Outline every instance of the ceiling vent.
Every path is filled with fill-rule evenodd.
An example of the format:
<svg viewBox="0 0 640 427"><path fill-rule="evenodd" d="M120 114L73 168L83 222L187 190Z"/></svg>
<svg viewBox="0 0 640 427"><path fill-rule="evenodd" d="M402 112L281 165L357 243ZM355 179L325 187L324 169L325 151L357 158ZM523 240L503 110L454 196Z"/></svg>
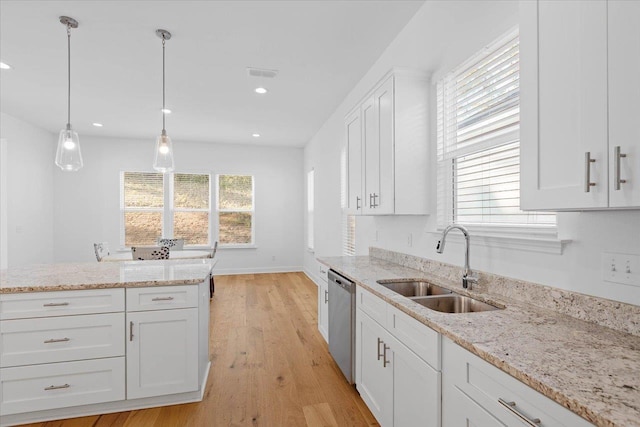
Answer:
<svg viewBox="0 0 640 427"><path fill-rule="evenodd" d="M247 69L248 75L252 77L265 78L274 78L278 75L278 70L264 69L249 67Z"/></svg>

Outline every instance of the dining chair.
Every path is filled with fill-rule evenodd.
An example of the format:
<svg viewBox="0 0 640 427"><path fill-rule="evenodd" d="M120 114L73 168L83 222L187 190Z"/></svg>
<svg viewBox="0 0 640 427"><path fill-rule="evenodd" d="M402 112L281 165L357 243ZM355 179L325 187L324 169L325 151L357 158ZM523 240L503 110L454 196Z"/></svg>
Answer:
<svg viewBox="0 0 640 427"><path fill-rule="evenodd" d="M163 246L168 247L173 250L182 250L184 249L185 239L181 238L158 238L157 241L157 245L159 246Z"/></svg>
<svg viewBox="0 0 640 427"><path fill-rule="evenodd" d="M101 242L93 244L96 258L98 262L101 262L104 257L110 255L108 244L107 242Z"/></svg>
<svg viewBox="0 0 640 427"><path fill-rule="evenodd" d="M132 255L132 260L160 260L169 259L170 252L169 247L159 246L146 246L144 247L131 247Z"/></svg>
<svg viewBox="0 0 640 427"><path fill-rule="evenodd" d="M210 275L210 298L212 298L215 290L215 285L214 281L213 270ZM218 241L217 240L214 244L211 254L210 258L214 259L217 251L218 244Z"/></svg>

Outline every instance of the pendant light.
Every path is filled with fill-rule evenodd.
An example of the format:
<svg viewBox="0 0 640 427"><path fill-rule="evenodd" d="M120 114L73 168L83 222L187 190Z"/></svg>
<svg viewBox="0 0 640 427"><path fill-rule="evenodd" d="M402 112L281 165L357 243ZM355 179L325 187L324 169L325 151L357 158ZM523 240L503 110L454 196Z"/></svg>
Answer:
<svg viewBox="0 0 640 427"><path fill-rule="evenodd" d="M71 84L70 45L71 28L78 28L78 23L75 19L64 16L60 16L59 21L66 26L67 32L68 62L68 119L65 129L60 131L55 161L56 165L64 171L76 171L82 168L83 164L78 135L71 127L70 120Z"/></svg>
<svg viewBox="0 0 640 427"><path fill-rule="evenodd" d="M156 35L162 39L162 90L163 94L162 109L163 125L161 135L157 137L153 168L157 171L164 173L170 172L174 170L174 165L173 152L171 140L166 131L165 126L165 118L166 114L165 101L165 42L171 38L171 33L162 29L156 30Z"/></svg>

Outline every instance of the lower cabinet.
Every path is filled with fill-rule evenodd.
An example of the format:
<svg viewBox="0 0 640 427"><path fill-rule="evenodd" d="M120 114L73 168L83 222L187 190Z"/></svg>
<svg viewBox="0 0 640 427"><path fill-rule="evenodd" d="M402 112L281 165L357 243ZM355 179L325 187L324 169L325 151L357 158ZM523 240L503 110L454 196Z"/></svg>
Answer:
<svg viewBox="0 0 640 427"><path fill-rule="evenodd" d="M318 262L318 272L319 280L315 280L318 284L318 329L324 339L328 342L328 284L327 280L328 268Z"/></svg>
<svg viewBox="0 0 640 427"><path fill-rule="evenodd" d="M446 338L442 339L442 427L472 426L483 427L506 426L569 427L586 427L592 424L555 402L473 354Z"/></svg>
<svg viewBox="0 0 640 427"><path fill-rule="evenodd" d="M185 309L149 311L127 313L128 336L127 341L127 398L132 399L194 391L198 389L198 308Z"/></svg>
<svg viewBox="0 0 640 427"><path fill-rule="evenodd" d="M356 312L356 384L360 395L382 427L409 427L418 426L433 427L440 426L440 373L391 333L388 324L384 327L367 314L365 310L358 308ZM357 302L377 297L358 288L357 293L361 295ZM438 346L437 333L422 325L424 329L428 330L427 337L431 337L430 333L435 334L436 338L432 345ZM393 315L381 318L392 319ZM390 314L394 308L388 307ZM424 344L431 344L428 339Z"/></svg>

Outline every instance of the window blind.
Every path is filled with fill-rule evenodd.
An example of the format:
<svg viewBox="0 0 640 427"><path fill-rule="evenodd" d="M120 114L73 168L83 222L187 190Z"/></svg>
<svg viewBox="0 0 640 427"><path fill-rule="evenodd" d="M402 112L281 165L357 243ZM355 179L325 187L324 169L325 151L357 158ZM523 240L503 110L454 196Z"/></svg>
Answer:
<svg viewBox="0 0 640 427"><path fill-rule="evenodd" d="M454 222L468 224L541 225L555 225L555 213L526 212L520 211L519 103L519 39L517 31L513 31L485 48L438 81L437 92L438 116L437 120L438 136L438 222L441 227Z"/></svg>
<svg viewBox="0 0 640 427"><path fill-rule="evenodd" d="M314 196L315 198L314 189L314 171L313 169L308 172L307 177L307 247L312 250L314 249Z"/></svg>
<svg viewBox="0 0 640 427"><path fill-rule="evenodd" d="M254 180L252 175L217 175L217 186L218 236L220 245L249 245L254 244Z"/></svg>
<svg viewBox="0 0 640 427"><path fill-rule="evenodd" d="M203 245L210 246L210 216L211 212L210 195L210 176L207 174L173 174L173 235L178 238L184 238L186 245Z"/></svg>
<svg viewBox="0 0 640 427"><path fill-rule="evenodd" d="M164 194L164 178L162 173L129 172L122 172L121 177L121 216L122 220L121 235L121 243L127 246L144 245L154 245L158 236L162 236L163 226Z"/></svg>
<svg viewBox="0 0 640 427"><path fill-rule="evenodd" d="M346 256L351 256L355 255L355 229L356 225L355 216L347 214L348 175L347 174L347 156L346 147L343 147L341 154L341 198L342 214L341 223L342 245L342 254Z"/></svg>

